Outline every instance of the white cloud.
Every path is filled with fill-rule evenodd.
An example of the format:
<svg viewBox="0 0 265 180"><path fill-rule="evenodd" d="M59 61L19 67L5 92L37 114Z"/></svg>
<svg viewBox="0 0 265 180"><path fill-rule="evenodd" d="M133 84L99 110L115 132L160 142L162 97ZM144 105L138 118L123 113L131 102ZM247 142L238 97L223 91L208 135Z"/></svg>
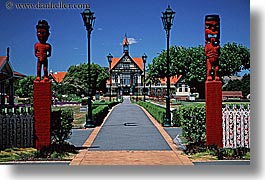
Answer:
<svg viewBox="0 0 265 180"><path fill-rule="evenodd" d="M100 27L96 29L99 31L102 31L104 29Z"/></svg>
<svg viewBox="0 0 265 180"><path fill-rule="evenodd" d="M139 41L135 38L130 37L128 38L127 39L129 43L129 45L138 43ZM120 45L123 45L123 42L121 42Z"/></svg>
<svg viewBox="0 0 265 180"><path fill-rule="evenodd" d="M130 45L131 44L135 44L139 42L134 38L127 38Z"/></svg>

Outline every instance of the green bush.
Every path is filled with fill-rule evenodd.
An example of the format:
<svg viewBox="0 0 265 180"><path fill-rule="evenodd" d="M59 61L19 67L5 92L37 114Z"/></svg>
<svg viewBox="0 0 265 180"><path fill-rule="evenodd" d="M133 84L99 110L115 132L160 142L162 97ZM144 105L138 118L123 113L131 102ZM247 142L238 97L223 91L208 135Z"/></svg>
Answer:
<svg viewBox="0 0 265 180"><path fill-rule="evenodd" d="M121 102L115 101L111 101L113 102L107 102L109 109L110 109L114 106L120 103Z"/></svg>
<svg viewBox="0 0 265 180"><path fill-rule="evenodd" d="M154 104L148 102L138 101L137 104L141 106L147 110L159 123L163 125L165 116L166 115L166 111L165 108L160 107Z"/></svg>
<svg viewBox="0 0 265 180"><path fill-rule="evenodd" d="M95 126L100 126L103 122L104 119L108 113L109 107L108 105L99 105L94 109L92 111L92 115L93 121Z"/></svg>
<svg viewBox="0 0 265 180"><path fill-rule="evenodd" d="M61 145L66 143L66 140L70 138L72 126L73 126L72 123L74 119L73 114L73 110L71 109L65 109L61 110L53 111L51 115L51 137L52 143L57 144L61 144Z"/></svg>
<svg viewBox="0 0 265 180"><path fill-rule="evenodd" d="M205 143L206 139L206 112L205 105L201 104L195 104L197 105L187 106L180 106L179 109L174 111L173 114L173 124L176 126L180 126L182 129L182 136L187 142L188 143Z"/></svg>
<svg viewBox="0 0 265 180"><path fill-rule="evenodd" d="M114 106L120 103L121 102L113 101L112 102L106 101L95 101L94 103L93 101L92 108L92 118L93 118L92 120L94 125L96 126L100 126L103 122L104 118L105 118L109 111L108 110L112 108ZM88 115L86 114L86 118L89 118L87 117Z"/></svg>

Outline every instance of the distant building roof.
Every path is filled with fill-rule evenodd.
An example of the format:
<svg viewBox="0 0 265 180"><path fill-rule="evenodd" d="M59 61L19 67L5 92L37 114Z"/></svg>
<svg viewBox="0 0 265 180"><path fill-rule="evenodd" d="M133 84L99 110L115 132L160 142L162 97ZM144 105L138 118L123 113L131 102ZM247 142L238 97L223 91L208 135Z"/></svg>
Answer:
<svg viewBox="0 0 265 180"><path fill-rule="evenodd" d="M6 63L7 57L8 56L0 56L0 70L1 70L3 65Z"/></svg>
<svg viewBox="0 0 265 180"><path fill-rule="evenodd" d="M143 61L141 57L137 58L134 58L129 56L133 61L140 69L141 70L143 71ZM122 61L122 59L124 55L120 58L115 57L113 58L112 59L111 66L111 70L118 64L121 59Z"/></svg>
<svg viewBox="0 0 265 180"><path fill-rule="evenodd" d="M16 78L26 77L27 76L23 74L13 70L13 69L8 59L8 56L0 56L0 74L2 70L8 68L8 72L10 72L10 76L14 76Z"/></svg>
<svg viewBox="0 0 265 180"><path fill-rule="evenodd" d="M18 72L14 71L14 76L17 77L25 77L27 76Z"/></svg>
<svg viewBox="0 0 265 180"><path fill-rule="evenodd" d="M222 91L222 99L236 98L240 98L241 100L242 96L243 98L242 91Z"/></svg>
<svg viewBox="0 0 265 180"><path fill-rule="evenodd" d="M55 82L57 83L61 83L62 82L64 78L67 73L68 72L57 72L53 73L50 73L50 75Z"/></svg>
<svg viewBox="0 0 265 180"><path fill-rule="evenodd" d="M179 81L182 77L182 75L174 75L176 76L171 76L170 79L170 84L175 84L179 82ZM159 78L160 83L162 84L166 84L167 80L166 76L165 78Z"/></svg>
<svg viewBox="0 0 265 180"><path fill-rule="evenodd" d="M128 50L127 48L125 51L124 49L123 55L120 57L116 57L112 58L112 60L110 70L112 70L125 56L127 56L136 64L138 68L142 71L144 70L143 60L142 57L131 57L129 54ZM123 47L127 47L128 48L129 44L130 44L126 35L125 33L125 36L123 40L123 44L122 42Z"/></svg>

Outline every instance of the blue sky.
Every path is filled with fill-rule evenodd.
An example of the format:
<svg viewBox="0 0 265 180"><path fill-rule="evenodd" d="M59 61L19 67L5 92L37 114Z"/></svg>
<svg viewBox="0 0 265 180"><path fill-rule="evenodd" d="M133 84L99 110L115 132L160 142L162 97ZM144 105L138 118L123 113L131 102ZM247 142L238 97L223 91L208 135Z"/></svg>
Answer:
<svg viewBox="0 0 265 180"><path fill-rule="evenodd" d="M120 57L122 54L122 48L121 44L124 37L125 33L131 42L130 49L130 55L133 57L141 57L145 52L148 57L147 62L150 63L160 52L166 48L166 41L165 32L161 20L161 12L165 10L169 4L176 13L171 32L170 45L190 47L200 45L204 45L204 16L208 14L219 14L221 19L221 45L230 42L235 42L250 48L250 4L249 0L129 0L92 0L88 1L84 0L76 1L64 0L65 3L85 3L89 4L96 17L95 25L91 35L91 61L102 66L109 66L106 57L110 52L114 57ZM15 70L28 75L36 75L36 59L33 52L33 47L37 40L35 27L39 19L44 19L49 22L51 34L48 41L53 47L52 55L49 59L49 70L58 71L67 71L69 66L82 63L87 63L87 40L86 31L80 13L85 9L18 9L14 6L11 10L6 8L6 4L7 0L0 0L0 20L1 26L0 56L5 55L7 46L11 48L10 55L12 65ZM37 3L38 1L25 0L23 3ZM19 1L13 0L13 4L19 3ZM51 2L42 0L41 3L46 3ZM55 3L61 2L58 0L51 1Z"/></svg>

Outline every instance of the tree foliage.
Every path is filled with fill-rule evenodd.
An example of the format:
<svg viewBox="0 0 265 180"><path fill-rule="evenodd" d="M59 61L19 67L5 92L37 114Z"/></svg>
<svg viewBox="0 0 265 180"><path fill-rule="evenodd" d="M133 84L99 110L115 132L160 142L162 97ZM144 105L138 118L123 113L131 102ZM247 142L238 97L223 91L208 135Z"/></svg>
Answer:
<svg viewBox="0 0 265 180"><path fill-rule="evenodd" d="M69 67L67 74L64 79L63 82L66 94L75 94L80 97L83 93L83 95L87 95L88 93L88 64L82 64L78 65L74 65ZM91 71L90 70L91 82L92 94L95 94L96 91L101 91L105 92L106 90L106 81L109 77L107 72L105 68L103 68L97 64L92 63L90 67Z"/></svg>
<svg viewBox="0 0 265 180"><path fill-rule="evenodd" d="M226 86L223 87L223 90L230 91L242 91L243 96L245 96L246 97L249 93L250 95L250 74L245 74L242 78L241 80L235 79L237 80L229 80Z"/></svg>
<svg viewBox="0 0 265 180"><path fill-rule="evenodd" d="M77 97L81 97L81 95L87 95L88 93L88 65L86 64L81 64L79 65L73 65L69 67L66 75L62 83L58 84L57 85L54 81L52 84L52 90L54 94L54 96L60 99L61 99L61 96L65 94L69 96ZM104 94L106 91L106 81L109 77L108 73L108 69L100 66L97 64L92 63L91 66L91 82L92 94L95 94L96 91L102 91ZM33 95L33 81L34 81L36 77L34 76L29 76L15 82L15 95L20 97L23 98L32 97Z"/></svg>
<svg viewBox="0 0 265 180"><path fill-rule="evenodd" d="M235 43L227 43L220 49L221 53L219 58L220 60L220 76L230 76L238 72L240 72L241 69L249 69L250 67L250 53L249 49L241 45L239 45Z"/></svg>
<svg viewBox="0 0 265 180"><path fill-rule="evenodd" d="M170 76L178 74L178 75L182 74L187 84L193 87L202 95L204 94L204 83L206 79L206 57L204 53L204 46L198 45L200 46L187 48L180 46L171 46L169 50L170 62L170 70L169 74ZM221 49L221 53L219 59L220 63L219 74L221 77L225 76L229 76L233 75L243 69L250 69L250 54L249 49L241 45L234 43L226 43ZM166 69L166 59L167 51L162 51L158 56L154 58L152 63L148 65L148 75L154 78L162 78L166 77L167 70Z"/></svg>
<svg viewBox="0 0 265 180"><path fill-rule="evenodd" d="M29 98L33 96L33 81L35 80L36 76L26 76L28 77L24 77L24 78L17 81L16 80L14 88L15 90L15 96L17 96L21 98Z"/></svg>

